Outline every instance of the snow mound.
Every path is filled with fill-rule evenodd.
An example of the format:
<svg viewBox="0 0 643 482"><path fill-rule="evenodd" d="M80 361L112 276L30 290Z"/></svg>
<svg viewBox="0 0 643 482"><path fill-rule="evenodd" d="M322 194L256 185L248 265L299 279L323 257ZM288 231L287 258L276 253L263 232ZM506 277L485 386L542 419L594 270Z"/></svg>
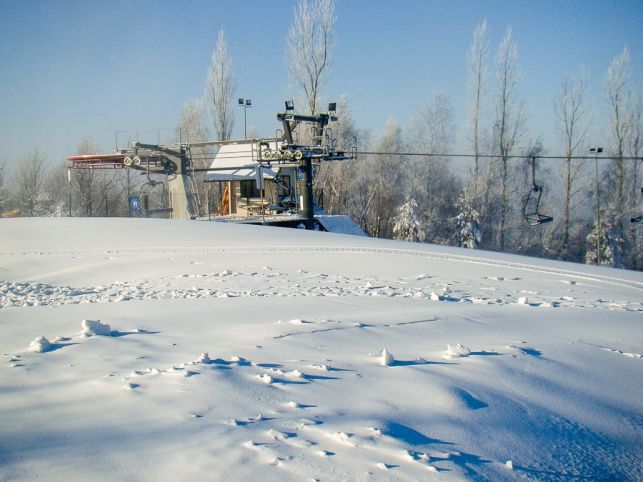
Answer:
<svg viewBox="0 0 643 482"><path fill-rule="evenodd" d="M383 366L390 366L394 364L395 360L394 356L385 348L382 351L380 363Z"/></svg>
<svg viewBox="0 0 643 482"><path fill-rule="evenodd" d="M38 353L42 353L51 350L51 344L47 338L43 336L40 336L31 341L29 347L29 351Z"/></svg>
<svg viewBox="0 0 643 482"><path fill-rule="evenodd" d="M210 358L208 353L202 353L198 359L197 359L196 363L205 364L209 364L212 362Z"/></svg>
<svg viewBox="0 0 643 482"><path fill-rule="evenodd" d="M104 336L111 336L111 328L109 324L105 324L100 322L100 320L83 320L81 324L82 329L85 336L91 336L95 335Z"/></svg>
<svg viewBox="0 0 643 482"><path fill-rule="evenodd" d="M464 357L470 355L471 352L469 348L459 343L454 346L447 344L447 357L451 358Z"/></svg>

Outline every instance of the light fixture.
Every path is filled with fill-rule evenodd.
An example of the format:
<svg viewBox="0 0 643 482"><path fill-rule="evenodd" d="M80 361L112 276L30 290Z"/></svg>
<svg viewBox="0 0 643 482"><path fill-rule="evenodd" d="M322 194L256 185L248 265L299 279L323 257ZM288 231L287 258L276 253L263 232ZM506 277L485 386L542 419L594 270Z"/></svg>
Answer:
<svg viewBox="0 0 643 482"><path fill-rule="evenodd" d="M328 111L331 112L335 112L336 110L336 103L334 102L328 104Z"/></svg>
<svg viewBox="0 0 643 482"><path fill-rule="evenodd" d="M244 138L248 137L247 136L247 108L251 108L252 107L250 99L239 98L238 101L238 106L244 108Z"/></svg>
<svg viewBox="0 0 643 482"><path fill-rule="evenodd" d="M287 111L293 111L294 109L294 101L290 100L286 100L288 101L285 101L285 107Z"/></svg>

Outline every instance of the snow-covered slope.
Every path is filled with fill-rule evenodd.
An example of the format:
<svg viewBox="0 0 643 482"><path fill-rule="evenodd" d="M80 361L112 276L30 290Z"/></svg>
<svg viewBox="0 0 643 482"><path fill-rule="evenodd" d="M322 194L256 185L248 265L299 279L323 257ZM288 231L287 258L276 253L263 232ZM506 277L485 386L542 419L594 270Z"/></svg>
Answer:
<svg viewBox="0 0 643 482"><path fill-rule="evenodd" d="M450 248L287 229L213 223L131 219L0 219L0 480L370 480L564 480L585 479L640 480L643 448L643 275L636 273Z"/></svg>

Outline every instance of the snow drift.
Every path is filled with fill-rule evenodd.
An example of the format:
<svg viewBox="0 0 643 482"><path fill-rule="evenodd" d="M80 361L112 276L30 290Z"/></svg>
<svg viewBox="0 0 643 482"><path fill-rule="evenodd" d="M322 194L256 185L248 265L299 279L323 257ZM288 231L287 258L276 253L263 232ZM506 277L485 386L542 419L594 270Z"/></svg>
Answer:
<svg viewBox="0 0 643 482"><path fill-rule="evenodd" d="M297 230L212 223L132 219L0 219L0 441L0 480L101 480L311 480L509 480L641 480L643 387L640 383L643 358L643 279L642 274L498 254Z"/></svg>

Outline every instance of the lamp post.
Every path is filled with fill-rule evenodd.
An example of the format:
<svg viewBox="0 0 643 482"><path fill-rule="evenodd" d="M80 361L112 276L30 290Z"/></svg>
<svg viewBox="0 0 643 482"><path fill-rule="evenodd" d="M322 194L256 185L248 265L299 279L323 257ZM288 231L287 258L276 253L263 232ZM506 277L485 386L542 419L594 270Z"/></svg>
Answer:
<svg viewBox="0 0 643 482"><path fill-rule="evenodd" d="M595 159L595 179L596 201L596 264L600 266L601 259L601 255L600 251L601 247L601 243L600 236L601 238L600 219L600 204L599 181L598 158L598 154L603 152L603 147L597 147L595 148L590 148L590 153L594 153Z"/></svg>
<svg viewBox="0 0 643 482"><path fill-rule="evenodd" d="M238 105L239 107L243 107L244 111L244 138L247 138L247 109L252 107L251 101L252 100L248 99L239 98L238 101Z"/></svg>

